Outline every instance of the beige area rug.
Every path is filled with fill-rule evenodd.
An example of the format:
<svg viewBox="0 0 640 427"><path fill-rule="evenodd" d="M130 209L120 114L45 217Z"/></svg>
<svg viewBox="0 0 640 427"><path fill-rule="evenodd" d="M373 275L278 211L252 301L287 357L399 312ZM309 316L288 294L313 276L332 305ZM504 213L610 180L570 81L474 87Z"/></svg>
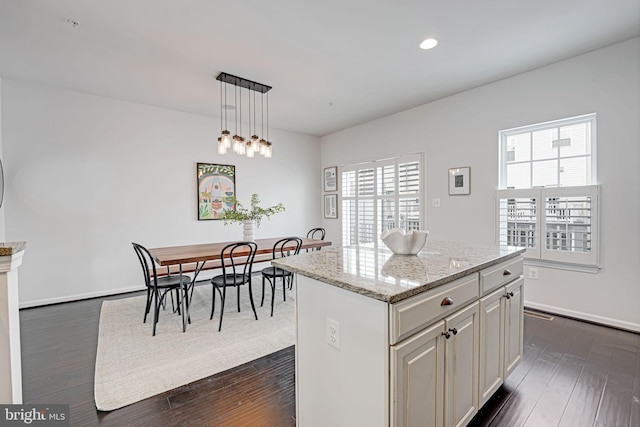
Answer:
<svg viewBox="0 0 640 427"><path fill-rule="evenodd" d="M274 316L270 318L270 292L268 288L263 308L259 307L261 292L260 278L254 278L253 288L258 320L254 318L249 301L247 286L241 287L241 313L237 312L235 289L228 288L222 331L218 332L220 298L216 299L216 309L213 320L209 320L212 289L210 285L202 285L195 288L190 310L192 323L188 325L186 332L182 332L181 317L171 312L170 301L166 309L160 313L156 336L152 337L152 313L146 324L142 323L146 296L104 301L101 310L95 372L95 402L98 410L110 411L229 369L295 344L294 304L292 292L288 291L287 301L283 303L281 283L276 290Z"/></svg>

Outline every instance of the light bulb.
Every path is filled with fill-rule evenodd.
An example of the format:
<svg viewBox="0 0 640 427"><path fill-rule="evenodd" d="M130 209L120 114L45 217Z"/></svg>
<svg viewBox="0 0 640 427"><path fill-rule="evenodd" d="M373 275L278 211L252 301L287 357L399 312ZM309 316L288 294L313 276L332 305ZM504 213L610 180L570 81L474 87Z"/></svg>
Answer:
<svg viewBox="0 0 640 427"><path fill-rule="evenodd" d="M259 138L257 135L253 135L251 138L251 150L255 152L258 152L260 149L260 145Z"/></svg>
<svg viewBox="0 0 640 427"><path fill-rule="evenodd" d="M245 144L244 139L243 137L239 137L237 144L237 153L240 155L245 155Z"/></svg>
<svg viewBox="0 0 640 427"><path fill-rule="evenodd" d="M221 134L221 139L225 146L225 148L230 148L231 142L231 136L229 131L227 130L223 130Z"/></svg>
<svg viewBox="0 0 640 427"><path fill-rule="evenodd" d="M250 141L248 141L246 145L246 157L249 158L253 158L255 153L253 149L252 148L252 142Z"/></svg>
<svg viewBox="0 0 640 427"><path fill-rule="evenodd" d="M222 155L226 154L227 150L227 148L225 144L222 140L222 138L218 138L218 154Z"/></svg>
<svg viewBox="0 0 640 427"><path fill-rule="evenodd" d="M240 148L243 144L241 143L243 142L241 137L238 135L234 135L233 138L233 151L238 154L240 154Z"/></svg>

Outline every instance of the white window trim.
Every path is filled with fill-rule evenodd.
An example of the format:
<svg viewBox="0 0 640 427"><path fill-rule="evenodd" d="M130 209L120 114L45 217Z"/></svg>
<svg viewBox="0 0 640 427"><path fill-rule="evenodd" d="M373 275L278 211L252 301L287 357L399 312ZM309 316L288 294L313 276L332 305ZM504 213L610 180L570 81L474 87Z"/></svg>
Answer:
<svg viewBox="0 0 640 427"><path fill-rule="evenodd" d="M597 135L596 112L578 116L507 129L499 131L499 189L496 194L496 241L500 245L500 199L511 198L534 198L536 202L535 248L527 248L524 255L526 264L531 265L595 273L599 270L599 200L600 188L597 184ZM591 168L590 172L591 182L584 186L507 189L507 141L509 136L572 125L586 122L590 122L591 129L590 154ZM588 196L592 198L591 225L591 251L587 253L554 250L546 249L546 222L545 203L546 197L559 197ZM534 163L535 159L528 162Z"/></svg>
<svg viewBox="0 0 640 427"><path fill-rule="evenodd" d="M590 149L591 167L591 184L597 183L597 162L596 151L597 147L596 138L597 133L596 124L596 112L582 115L569 118L556 120L530 125L523 126L499 131L499 189L507 189L507 163L506 159L507 147L507 140L509 136L515 135L527 132L531 132L558 127L568 126L589 121L591 122L591 145Z"/></svg>

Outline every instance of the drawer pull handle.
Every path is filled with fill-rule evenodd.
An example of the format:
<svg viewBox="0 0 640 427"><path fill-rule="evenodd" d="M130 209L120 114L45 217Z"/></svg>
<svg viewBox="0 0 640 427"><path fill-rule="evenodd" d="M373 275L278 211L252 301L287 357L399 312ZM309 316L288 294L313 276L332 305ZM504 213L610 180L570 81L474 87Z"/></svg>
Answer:
<svg viewBox="0 0 640 427"><path fill-rule="evenodd" d="M513 292L509 292L504 295L507 299L509 299L514 296L514 293Z"/></svg>
<svg viewBox="0 0 640 427"><path fill-rule="evenodd" d="M441 306L445 306L452 305L454 304L454 300L450 297L446 297L442 300L441 305Z"/></svg>
<svg viewBox="0 0 640 427"><path fill-rule="evenodd" d="M449 330L453 335L457 335L458 331L457 332L457 328L450 328Z"/></svg>
<svg viewBox="0 0 640 427"><path fill-rule="evenodd" d="M449 331L445 331L447 332L443 332L442 335L445 336L446 339L449 339L451 337L451 333L450 335Z"/></svg>
<svg viewBox="0 0 640 427"><path fill-rule="evenodd" d="M508 276L512 274L512 272L511 271L507 269L508 270L504 270L503 275L504 276Z"/></svg>

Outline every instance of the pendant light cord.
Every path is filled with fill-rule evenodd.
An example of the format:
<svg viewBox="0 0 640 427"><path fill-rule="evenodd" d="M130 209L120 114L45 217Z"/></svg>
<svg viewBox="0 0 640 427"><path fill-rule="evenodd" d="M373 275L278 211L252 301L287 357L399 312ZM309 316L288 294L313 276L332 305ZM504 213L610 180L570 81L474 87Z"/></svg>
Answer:
<svg viewBox="0 0 640 427"><path fill-rule="evenodd" d="M238 112L236 107L234 110L235 118L235 135L238 135L238 127L237 118ZM237 104L237 84L234 83L234 103L237 108L238 102Z"/></svg>

